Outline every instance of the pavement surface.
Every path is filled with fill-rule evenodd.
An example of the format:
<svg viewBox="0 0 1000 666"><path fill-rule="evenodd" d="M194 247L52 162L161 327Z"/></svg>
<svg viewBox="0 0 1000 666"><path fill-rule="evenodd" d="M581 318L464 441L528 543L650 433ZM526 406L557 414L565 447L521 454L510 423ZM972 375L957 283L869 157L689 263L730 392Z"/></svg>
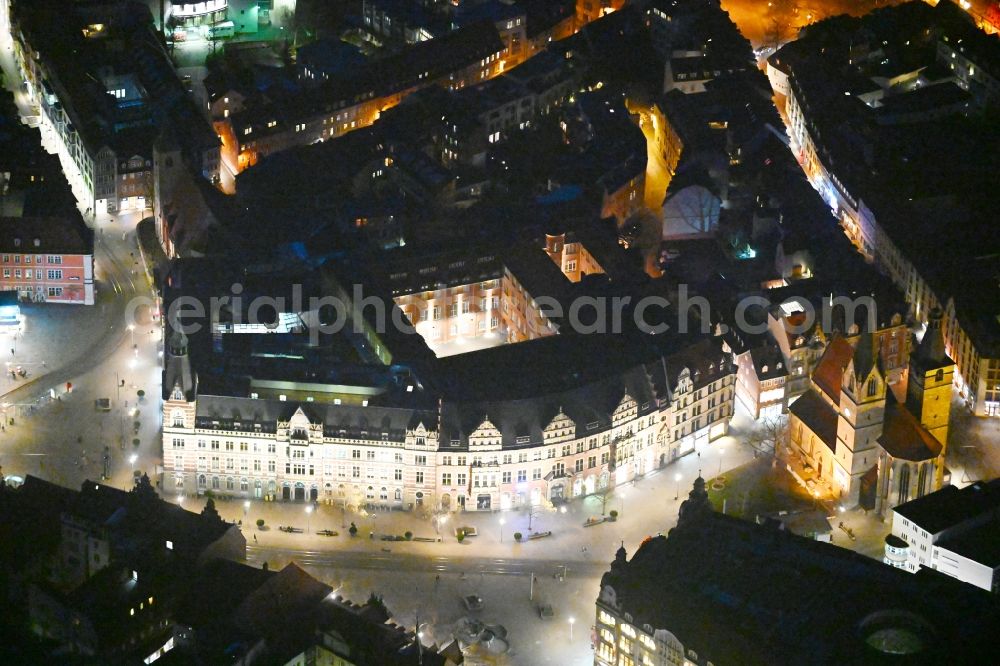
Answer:
<svg viewBox="0 0 1000 666"><path fill-rule="evenodd" d="M119 487L130 487L134 468L155 472L160 462L159 353L161 332L150 308L139 303L152 303L153 293L140 262L134 229L143 211L94 218L83 204L78 204L88 223L95 228L95 265L96 305L24 304L26 321L23 332L2 347L15 352L3 360L25 367L28 377L16 380L0 377L0 414L4 415L0 432L0 466L5 477L23 478L31 473L68 486L77 486L87 479L103 479ZM0 65L24 121L40 127L43 148L58 155L78 202L88 200L81 176L49 125L21 90L5 16L0 17ZM111 398L111 412L100 412L95 408L97 398ZM150 396L140 401L137 393L141 388Z"/></svg>

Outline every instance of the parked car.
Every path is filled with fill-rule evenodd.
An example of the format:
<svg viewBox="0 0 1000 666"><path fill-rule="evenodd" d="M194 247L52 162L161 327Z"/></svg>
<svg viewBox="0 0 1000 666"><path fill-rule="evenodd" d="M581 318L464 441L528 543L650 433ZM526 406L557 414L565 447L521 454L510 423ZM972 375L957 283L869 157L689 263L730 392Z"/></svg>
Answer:
<svg viewBox="0 0 1000 666"><path fill-rule="evenodd" d="M173 33L172 37L174 42L183 42L187 41L187 34L185 30L181 29L176 29Z"/></svg>
<svg viewBox="0 0 1000 666"><path fill-rule="evenodd" d="M551 604L541 604L538 606L538 610L540 618L544 620L551 619L554 617L554 612L553 608Z"/></svg>
<svg viewBox="0 0 1000 666"><path fill-rule="evenodd" d="M463 596L462 601L468 611L479 611L483 609L484 605L483 598L474 594L472 595Z"/></svg>

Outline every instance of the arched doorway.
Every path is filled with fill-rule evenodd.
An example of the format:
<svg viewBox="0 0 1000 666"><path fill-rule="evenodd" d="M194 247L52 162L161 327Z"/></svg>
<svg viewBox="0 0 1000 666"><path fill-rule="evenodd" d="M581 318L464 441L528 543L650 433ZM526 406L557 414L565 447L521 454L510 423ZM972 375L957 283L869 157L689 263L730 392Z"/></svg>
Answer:
<svg viewBox="0 0 1000 666"><path fill-rule="evenodd" d="M318 496L319 492L317 486L313 485L310 490L310 500L314 502L318 500Z"/></svg>
<svg viewBox="0 0 1000 666"><path fill-rule="evenodd" d="M584 483L583 479L581 477L577 477L574 481L573 486L573 496L576 497L583 493Z"/></svg>
<svg viewBox="0 0 1000 666"><path fill-rule="evenodd" d="M294 496L296 501L305 501L305 487L303 483L299 482L295 484L294 492Z"/></svg>
<svg viewBox="0 0 1000 666"><path fill-rule="evenodd" d="M286 483L282 488L282 499L285 501L289 501L291 498L291 489Z"/></svg>
<svg viewBox="0 0 1000 666"><path fill-rule="evenodd" d="M449 493L444 493L441 497L441 509L446 511L450 509L451 498Z"/></svg>
<svg viewBox="0 0 1000 666"><path fill-rule="evenodd" d="M590 475L586 478L585 485L585 490L586 494L591 494L595 492L596 486L596 478L594 475Z"/></svg>

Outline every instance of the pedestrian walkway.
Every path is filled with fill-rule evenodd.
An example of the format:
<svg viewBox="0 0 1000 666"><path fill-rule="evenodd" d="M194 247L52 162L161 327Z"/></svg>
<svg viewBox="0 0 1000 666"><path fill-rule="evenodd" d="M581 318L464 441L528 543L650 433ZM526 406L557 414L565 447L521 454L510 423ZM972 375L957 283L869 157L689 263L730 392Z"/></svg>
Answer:
<svg viewBox="0 0 1000 666"><path fill-rule="evenodd" d="M406 511L356 510L321 504L215 499L216 508L225 520L241 523L248 542L266 548L315 551L324 549L411 553L431 556L533 558L567 561L609 562L621 541L634 547L648 536L667 533L676 523L677 511L700 470L706 477L714 475L718 464L724 471L744 464L753 458L753 450L730 435L634 482L615 489L605 498L593 495L568 501L558 507L548 506L530 512L526 509L497 512L458 512L425 517ZM174 498L188 510L199 511L205 506L205 497ZM588 518L610 514L612 510L619 512L617 520L585 527ZM457 541L455 530L461 527L475 528L476 535ZM528 540L529 533L552 532L551 536ZM354 522L358 534L352 538L348 530ZM257 529L256 520L264 519L265 529ZM284 532L279 527L291 527L302 531ZM337 536L320 535L321 531L337 532ZM517 542L513 536L520 531L523 541ZM712 474L701 465L711 462ZM412 540L404 540L407 532L411 532Z"/></svg>

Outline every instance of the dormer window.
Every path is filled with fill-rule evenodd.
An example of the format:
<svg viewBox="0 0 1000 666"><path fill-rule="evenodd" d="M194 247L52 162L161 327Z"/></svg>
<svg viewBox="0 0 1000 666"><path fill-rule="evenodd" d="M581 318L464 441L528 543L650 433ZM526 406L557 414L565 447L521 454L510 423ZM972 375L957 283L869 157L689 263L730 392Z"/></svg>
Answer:
<svg viewBox="0 0 1000 666"><path fill-rule="evenodd" d="M184 400L183 392L179 386L174 388L172 396L172 400Z"/></svg>

